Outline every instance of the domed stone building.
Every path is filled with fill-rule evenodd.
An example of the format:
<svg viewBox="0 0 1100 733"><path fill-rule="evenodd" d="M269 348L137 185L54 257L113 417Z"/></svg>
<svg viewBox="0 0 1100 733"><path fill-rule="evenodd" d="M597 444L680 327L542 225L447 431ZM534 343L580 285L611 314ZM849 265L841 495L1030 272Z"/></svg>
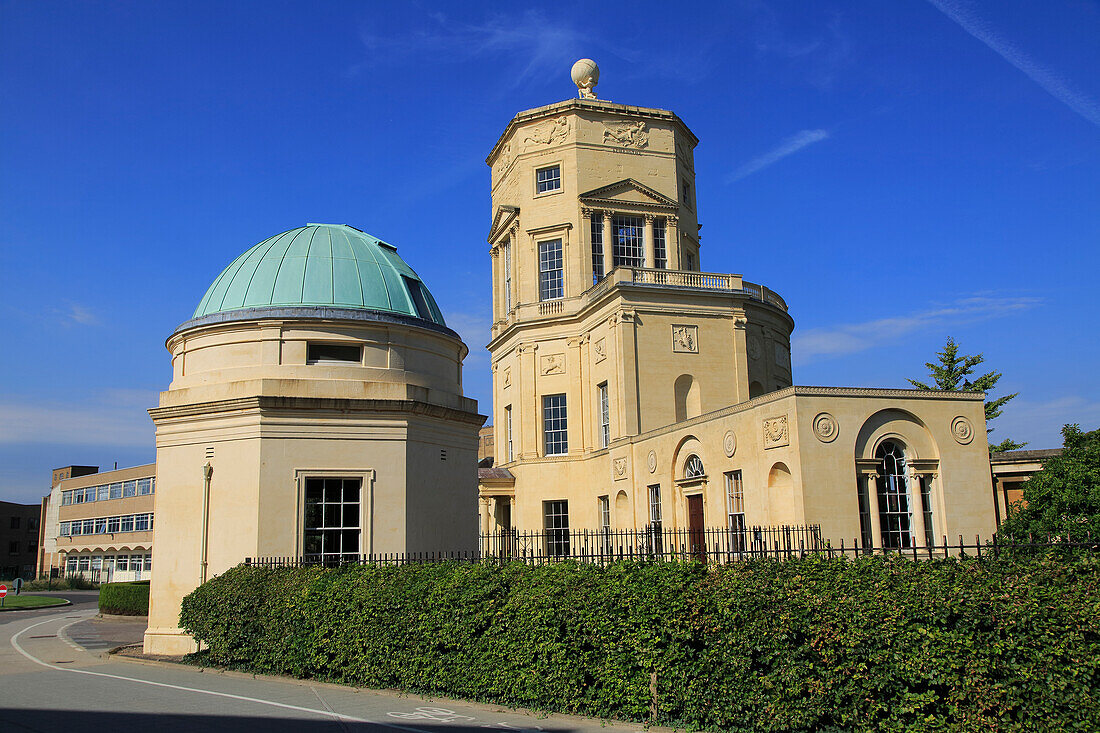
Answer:
<svg viewBox="0 0 1100 733"><path fill-rule="evenodd" d="M190 319L175 330L165 343L172 356L173 379L151 414L156 425L157 469L155 566L145 651L175 655L194 649L194 641L177 627L181 598L201 583L252 556L296 556L332 562L367 554L475 549L477 538L477 433L485 418L462 392L462 363L468 349L446 323L429 290L391 245L347 225L309 224L266 239L240 255L213 282Z"/></svg>

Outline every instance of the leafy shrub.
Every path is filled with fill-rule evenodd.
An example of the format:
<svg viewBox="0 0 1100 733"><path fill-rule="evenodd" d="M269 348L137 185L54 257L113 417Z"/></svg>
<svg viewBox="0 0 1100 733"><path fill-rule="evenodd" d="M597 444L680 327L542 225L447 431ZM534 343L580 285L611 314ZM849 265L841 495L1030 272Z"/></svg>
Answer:
<svg viewBox="0 0 1100 733"><path fill-rule="evenodd" d="M148 615L150 586L148 581L107 583L100 586L99 603L99 612L104 613L122 615Z"/></svg>
<svg viewBox="0 0 1100 733"><path fill-rule="evenodd" d="M550 564L545 566L436 564L395 567L268 569L238 567L201 586L183 600L181 625L209 647L204 657L211 663L375 687L397 688L584 714L735 731L886 730L1100 730L1100 562L1090 556L1070 559L970 558L927 561L868 557L852 560L755 561L709 569L697 563Z"/></svg>
<svg viewBox="0 0 1100 733"><path fill-rule="evenodd" d="M23 592L35 591L64 590L94 590L100 586L79 575L75 575L70 577L50 578L40 578L24 582ZM13 589L13 581L0 581L0 583L7 585L9 589Z"/></svg>

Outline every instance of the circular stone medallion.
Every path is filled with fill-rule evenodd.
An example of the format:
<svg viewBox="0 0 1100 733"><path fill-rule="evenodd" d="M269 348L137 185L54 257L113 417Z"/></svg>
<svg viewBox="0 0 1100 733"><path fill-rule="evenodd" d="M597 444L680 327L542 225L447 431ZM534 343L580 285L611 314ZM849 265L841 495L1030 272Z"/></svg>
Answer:
<svg viewBox="0 0 1100 733"><path fill-rule="evenodd" d="M956 416L951 423L951 431L955 440L959 443L964 445L968 444L973 440L974 434L973 426L968 419L962 416Z"/></svg>
<svg viewBox="0 0 1100 733"><path fill-rule="evenodd" d="M647 460L647 465L650 473L655 472L657 465L657 457L655 451L651 450L648 455Z"/></svg>
<svg viewBox="0 0 1100 733"><path fill-rule="evenodd" d="M736 435L731 431L727 431L724 436L723 441L723 448L727 457L732 457L736 450Z"/></svg>
<svg viewBox="0 0 1100 733"><path fill-rule="evenodd" d="M815 417L813 421L813 429L816 437L821 441L827 443L831 442L836 439L839 432L839 426L834 416L826 412L822 412Z"/></svg>

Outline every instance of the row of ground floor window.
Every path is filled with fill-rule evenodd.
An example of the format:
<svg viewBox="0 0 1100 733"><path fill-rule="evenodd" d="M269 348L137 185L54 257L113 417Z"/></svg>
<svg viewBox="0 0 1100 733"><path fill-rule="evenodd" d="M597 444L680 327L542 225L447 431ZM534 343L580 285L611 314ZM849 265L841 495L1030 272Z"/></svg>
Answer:
<svg viewBox="0 0 1100 733"><path fill-rule="evenodd" d="M65 559L65 574L69 576L77 575L96 576L102 582L148 579L151 575L152 567L152 555L148 552L141 553L104 555L94 554L68 554Z"/></svg>
<svg viewBox="0 0 1100 733"><path fill-rule="evenodd" d="M862 545L894 549L905 549L917 546L935 546L931 476L912 474L907 466L903 447L895 441L883 441L877 449L878 469L876 474L856 484ZM687 495L687 531L701 532L706 528L721 527L736 535L748 532L742 470L724 472L725 515L720 522L706 519L701 495ZM560 499L543 501L543 529L545 533L545 552L550 555L569 555L572 542L569 500ZM661 484L647 486L648 525L642 531L661 534L664 522ZM611 496L596 496L600 532L614 532ZM706 477L706 469L698 455L692 454L684 462L683 477L686 481ZM498 499L495 521L498 530L510 530L511 507Z"/></svg>

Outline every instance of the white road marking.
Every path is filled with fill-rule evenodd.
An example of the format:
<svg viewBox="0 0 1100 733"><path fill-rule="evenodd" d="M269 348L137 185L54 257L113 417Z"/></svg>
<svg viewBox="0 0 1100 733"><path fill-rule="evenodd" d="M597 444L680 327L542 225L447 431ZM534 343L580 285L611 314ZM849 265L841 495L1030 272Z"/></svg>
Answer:
<svg viewBox="0 0 1100 733"><path fill-rule="evenodd" d="M26 658L38 665L57 671L119 680L163 688L208 695L312 714L324 717L331 717L340 720L374 725L416 733L431 733L421 729L365 719L338 713L287 704L268 700L170 684L99 672L61 667L44 661L30 654L18 643L18 638L31 629L56 620L52 618L31 625L13 635L10 639L13 648ZM65 628L82 619L78 619L61 628Z"/></svg>

